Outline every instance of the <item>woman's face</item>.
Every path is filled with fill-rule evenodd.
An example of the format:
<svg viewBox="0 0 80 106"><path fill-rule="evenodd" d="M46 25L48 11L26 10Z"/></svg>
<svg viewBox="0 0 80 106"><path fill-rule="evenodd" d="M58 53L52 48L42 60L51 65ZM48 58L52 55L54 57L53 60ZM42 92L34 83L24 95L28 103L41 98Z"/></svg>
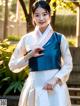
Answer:
<svg viewBox="0 0 80 106"><path fill-rule="evenodd" d="M51 18L50 13L47 13L49 12L44 9L40 7L38 7L35 11L33 15L33 21L36 23L37 27L38 25L42 33L43 32L44 32L50 22Z"/></svg>

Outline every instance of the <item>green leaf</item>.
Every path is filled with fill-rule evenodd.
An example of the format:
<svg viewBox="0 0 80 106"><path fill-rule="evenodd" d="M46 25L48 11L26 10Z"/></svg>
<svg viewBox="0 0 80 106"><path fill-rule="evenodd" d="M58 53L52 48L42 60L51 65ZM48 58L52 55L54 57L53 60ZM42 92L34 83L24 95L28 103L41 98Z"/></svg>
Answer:
<svg viewBox="0 0 80 106"><path fill-rule="evenodd" d="M21 92L23 85L22 83L20 86L19 84L18 91Z"/></svg>
<svg viewBox="0 0 80 106"><path fill-rule="evenodd" d="M14 93L17 91L20 83L19 81L17 82L15 82Z"/></svg>
<svg viewBox="0 0 80 106"><path fill-rule="evenodd" d="M5 91L3 95L7 95L8 93L12 91L12 90L15 86L15 82L12 82L9 86Z"/></svg>

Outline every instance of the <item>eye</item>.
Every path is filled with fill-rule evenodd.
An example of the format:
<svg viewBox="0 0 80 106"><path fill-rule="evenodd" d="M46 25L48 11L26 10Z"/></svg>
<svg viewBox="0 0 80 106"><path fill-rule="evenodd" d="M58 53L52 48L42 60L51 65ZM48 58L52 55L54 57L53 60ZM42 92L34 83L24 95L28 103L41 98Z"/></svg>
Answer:
<svg viewBox="0 0 80 106"><path fill-rule="evenodd" d="M39 17L39 14L36 14L33 16L38 17Z"/></svg>
<svg viewBox="0 0 80 106"><path fill-rule="evenodd" d="M43 16L46 16L47 14L48 13L44 13Z"/></svg>

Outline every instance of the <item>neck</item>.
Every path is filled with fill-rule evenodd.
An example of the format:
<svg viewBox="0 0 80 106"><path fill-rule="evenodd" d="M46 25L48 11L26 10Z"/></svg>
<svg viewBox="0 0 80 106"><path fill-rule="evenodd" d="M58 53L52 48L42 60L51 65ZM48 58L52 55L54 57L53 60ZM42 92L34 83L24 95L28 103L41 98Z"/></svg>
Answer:
<svg viewBox="0 0 80 106"><path fill-rule="evenodd" d="M39 28L42 34L43 33L44 33L48 26L48 25L44 28Z"/></svg>

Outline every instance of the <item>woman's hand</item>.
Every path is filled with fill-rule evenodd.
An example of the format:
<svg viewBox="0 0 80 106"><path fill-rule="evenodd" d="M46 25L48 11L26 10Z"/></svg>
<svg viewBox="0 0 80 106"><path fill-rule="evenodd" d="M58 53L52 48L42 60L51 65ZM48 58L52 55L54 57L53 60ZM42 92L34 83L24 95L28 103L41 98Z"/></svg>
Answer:
<svg viewBox="0 0 80 106"><path fill-rule="evenodd" d="M41 48L38 48L34 49L32 56L35 57L43 55L43 50L45 49Z"/></svg>
<svg viewBox="0 0 80 106"><path fill-rule="evenodd" d="M56 85L57 84L58 84L59 79L58 78L54 78L54 79L48 81L46 85L45 83L45 86L42 88L45 90L53 90Z"/></svg>
<svg viewBox="0 0 80 106"><path fill-rule="evenodd" d="M53 85L48 83L42 88L45 90L50 91L51 90L52 92L53 88Z"/></svg>

